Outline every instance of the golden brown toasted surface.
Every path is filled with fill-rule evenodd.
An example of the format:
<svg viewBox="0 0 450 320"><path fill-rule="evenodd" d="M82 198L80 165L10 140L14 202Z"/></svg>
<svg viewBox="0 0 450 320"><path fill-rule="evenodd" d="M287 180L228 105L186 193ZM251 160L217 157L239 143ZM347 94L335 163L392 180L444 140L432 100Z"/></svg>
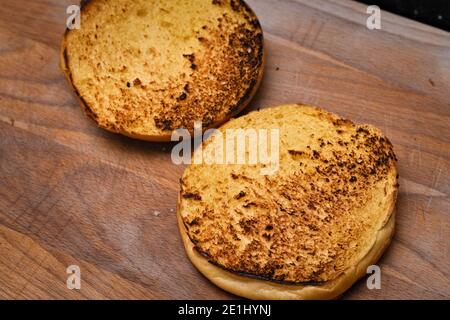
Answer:
<svg viewBox="0 0 450 320"><path fill-rule="evenodd" d="M243 1L225 0L139 0L120 1L92 0L83 5L81 13L81 29L66 32L62 47L62 67L90 115L101 127L133 136L147 137L170 136L172 129L183 128L193 129L194 121L202 121L204 127L217 125L238 112L244 107L255 92L263 73L263 34L256 16Z"/></svg>
<svg viewBox="0 0 450 320"><path fill-rule="evenodd" d="M184 173L181 183L179 211L187 232L197 251L204 255L210 262L227 270L249 276L261 277L265 279L294 283L321 283L333 280L363 259L374 244L377 233L390 218L397 191L396 160L391 143L374 127L367 125L356 125L323 110L311 107L295 105L287 105L252 113L231 121L219 129L223 132L232 128L280 129L280 170L273 175L262 176L259 165L190 165ZM215 144L215 140L210 140L207 145Z"/></svg>
<svg viewBox="0 0 450 320"><path fill-rule="evenodd" d="M290 284L283 282L269 281L262 279L240 275L234 272L230 272L220 267L211 264L204 256L200 255L189 238L186 233L186 229L179 214L177 216L178 224L182 240L188 257L193 264L202 274L216 285L223 289L236 295L250 299L265 300L313 300L336 299L348 289L359 279L367 274L367 268L376 263L389 245L394 234L395 224L394 202L393 201L392 213L389 219L386 223L377 233L374 244L365 256L356 264L347 270L334 280L319 285L297 284Z"/></svg>

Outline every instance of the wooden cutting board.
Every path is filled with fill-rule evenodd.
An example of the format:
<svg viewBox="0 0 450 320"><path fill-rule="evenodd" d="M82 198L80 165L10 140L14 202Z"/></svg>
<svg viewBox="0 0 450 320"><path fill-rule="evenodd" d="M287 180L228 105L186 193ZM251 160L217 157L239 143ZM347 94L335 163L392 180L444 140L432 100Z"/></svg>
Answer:
<svg viewBox="0 0 450 320"><path fill-rule="evenodd" d="M177 229L175 211L179 180L184 168L171 163L171 144L140 142L102 131L84 116L58 67L59 42L65 26L66 8L72 1L48 0L3 1L0 7L0 298L74 298L225 299L234 297L217 288L197 272L186 257ZM381 261L382 281L381 290L368 290L363 279L344 295L344 299L419 299L450 298L449 264L450 218L450 33L383 12L381 30L366 29L366 6L351 1L249 0L264 27L268 60L263 85L251 105L251 109L293 102L301 102L321 106L358 122L371 123L381 128L392 141L399 159L400 188L396 237ZM81 290L69 290L66 286L66 267L77 264L81 269Z"/></svg>

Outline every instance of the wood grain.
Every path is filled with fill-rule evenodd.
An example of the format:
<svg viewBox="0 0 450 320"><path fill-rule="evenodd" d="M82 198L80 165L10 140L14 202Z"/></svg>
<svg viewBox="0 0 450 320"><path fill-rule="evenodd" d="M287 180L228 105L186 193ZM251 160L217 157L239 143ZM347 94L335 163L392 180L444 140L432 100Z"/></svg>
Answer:
<svg viewBox="0 0 450 320"><path fill-rule="evenodd" d="M140 142L101 131L85 118L58 67L59 44L67 16L65 10L70 1L48 0L3 1L0 7L0 297L10 299L48 298L53 299L132 299L220 299L233 297L212 285L195 270L187 259L176 226L175 209L178 185L183 168L172 164L170 160L171 145ZM392 141L399 159L400 185L397 231L393 244L380 262L382 273L382 290L368 290L363 279L344 295L345 299L450 299L449 257L450 231L449 215L450 201L450 34L388 13L382 12L382 30L369 30L364 26L368 16L363 5L348 1L249 0L264 27L268 60L263 84L251 108L265 107L290 102L302 102L320 106L359 122L371 123L381 128ZM66 289L66 267L72 264L81 266L82 286L80 292Z"/></svg>

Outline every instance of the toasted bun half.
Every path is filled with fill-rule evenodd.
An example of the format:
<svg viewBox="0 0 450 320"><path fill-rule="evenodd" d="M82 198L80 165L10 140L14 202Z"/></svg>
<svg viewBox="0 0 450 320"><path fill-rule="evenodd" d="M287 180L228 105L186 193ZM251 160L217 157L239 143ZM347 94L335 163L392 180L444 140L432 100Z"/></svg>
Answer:
<svg viewBox="0 0 450 320"><path fill-rule="evenodd" d="M394 213L398 187L395 155L391 143L378 129L369 125L358 125L319 108L301 105L286 105L251 113L229 122L219 129L221 134L215 134L204 142L202 151L206 158L211 150L218 150L222 140L228 142L231 129L279 130L279 170L269 175L261 175L261 168L267 167L267 163L249 164L193 164L188 167L182 177L177 211L179 228L188 257L201 273L218 286L234 294L251 299L333 299L339 296L367 272L367 267L375 263L388 246L394 233L395 219Z"/></svg>
<svg viewBox="0 0 450 320"><path fill-rule="evenodd" d="M224 0L132 0L122 1L93 0L81 2L81 29L67 30L62 40L61 53L61 67L86 112L101 128L135 138L153 141L170 141L172 131L181 128L192 130L196 121L201 122L204 129L218 126L243 110L256 92L263 75L264 64L263 33L257 17L244 1Z"/></svg>

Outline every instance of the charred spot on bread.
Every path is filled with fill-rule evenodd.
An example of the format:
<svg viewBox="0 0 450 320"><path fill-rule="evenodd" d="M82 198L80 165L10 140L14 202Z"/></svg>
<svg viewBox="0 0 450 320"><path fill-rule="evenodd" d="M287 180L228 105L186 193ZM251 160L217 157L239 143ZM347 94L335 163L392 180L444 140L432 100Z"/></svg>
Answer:
<svg viewBox="0 0 450 320"><path fill-rule="evenodd" d="M200 195L196 193L187 192L187 193L182 194L183 198L187 199L191 199L199 201L202 199Z"/></svg>

